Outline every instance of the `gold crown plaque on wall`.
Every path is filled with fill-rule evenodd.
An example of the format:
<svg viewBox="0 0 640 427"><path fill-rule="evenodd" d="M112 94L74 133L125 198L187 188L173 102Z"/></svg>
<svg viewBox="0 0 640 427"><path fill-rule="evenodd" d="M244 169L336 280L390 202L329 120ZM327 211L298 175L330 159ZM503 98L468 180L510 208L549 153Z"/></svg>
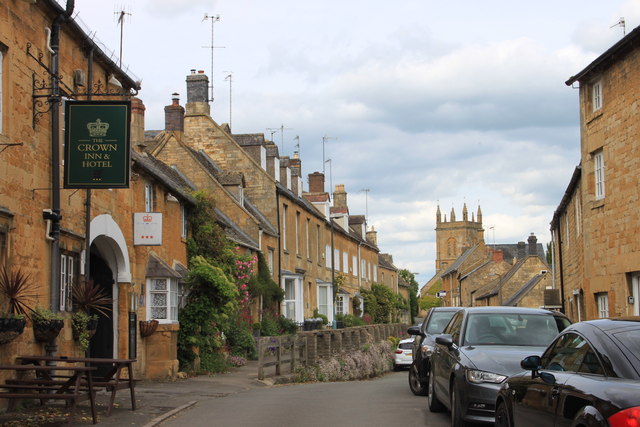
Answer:
<svg viewBox="0 0 640 427"><path fill-rule="evenodd" d="M98 118L95 122L91 122L87 124L88 131L91 137L105 137L109 128L109 123L103 122Z"/></svg>

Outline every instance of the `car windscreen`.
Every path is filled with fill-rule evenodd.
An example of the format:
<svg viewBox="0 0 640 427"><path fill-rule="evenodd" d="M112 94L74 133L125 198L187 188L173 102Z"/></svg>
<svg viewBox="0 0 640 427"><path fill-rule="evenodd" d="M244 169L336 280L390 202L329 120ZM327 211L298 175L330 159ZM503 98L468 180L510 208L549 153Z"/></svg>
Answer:
<svg viewBox="0 0 640 427"><path fill-rule="evenodd" d="M444 329L448 323L455 313L454 311L434 311L431 316L428 323L426 331L427 334L440 334Z"/></svg>
<svg viewBox="0 0 640 427"><path fill-rule="evenodd" d="M412 342L407 342L403 343L400 343L398 346L399 349L408 350L408 349L412 349Z"/></svg>
<svg viewBox="0 0 640 427"><path fill-rule="evenodd" d="M547 346L555 337L562 326L558 324L552 315L538 314L503 313L477 313L469 315L465 332L464 345L511 345L534 346Z"/></svg>

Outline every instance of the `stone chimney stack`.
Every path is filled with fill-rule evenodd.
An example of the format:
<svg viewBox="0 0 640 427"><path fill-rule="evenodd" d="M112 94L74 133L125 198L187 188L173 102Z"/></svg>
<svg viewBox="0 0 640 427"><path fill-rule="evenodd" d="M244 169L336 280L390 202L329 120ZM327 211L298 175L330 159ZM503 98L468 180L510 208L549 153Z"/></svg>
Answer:
<svg viewBox="0 0 640 427"><path fill-rule="evenodd" d="M333 204L334 208L341 208L348 209L347 200L347 194L344 184L338 184L335 186L335 190L333 194Z"/></svg>
<svg viewBox="0 0 640 427"><path fill-rule="evenodd" d="M536 256L538 255L537 240L536 236L532 232L531 234L528 238L528 243L529 255Z"/></svg>
<svg viewBox="0 0 640 427"><path fill-rule="evenodd" d="M517 243L517 259L520 260L526 257L526 246L525 242L521 241Z"/></svg>
<svg viewBox="0 0 640 427"><path fill-rule="evenodd" d="M208 78L202 69L196 73L196 69L192 69L191 74L187 76L186 80L187 86L187 92L186 115L191 116L203 115L210 116L210 108L208 96L209 84Z"/></svg>
<svg viewBox="0 0 640 427"><path fill-rule="evenodd" d="M164 107L165 115L165 131L173 131L184 132L184 119L185 109L179 103L179 93L172 93L172 104Z"/></svg>
<svg viewBox="0 0 640 427"><path fill-rule="evenodd" d="M144 144L145 136L144 138L145 114L145 107L141 99L134 97L131 100L131 141L135 148L136 146L139 151L143 151L145 146Z"/></svg>
<svg viewBox="0 0 640 427"><path fill-rule="evenodd" d="M366 238L369 242L375 246L377 246L377 230L376 232L373 226L371 229L371 230L366 232Z"/></svg>
<svg viewBox="0 0 640 427"><path fill-rule="evenodd" d="M315 172L308 175L309 185L309 193L325 193L325 177L323 173L319 172Z"/></svg>

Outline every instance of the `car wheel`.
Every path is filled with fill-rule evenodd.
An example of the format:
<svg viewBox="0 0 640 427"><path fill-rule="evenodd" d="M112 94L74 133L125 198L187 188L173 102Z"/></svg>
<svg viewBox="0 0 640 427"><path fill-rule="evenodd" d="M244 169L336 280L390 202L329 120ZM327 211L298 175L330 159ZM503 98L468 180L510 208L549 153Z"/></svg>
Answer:
<svg viewBox="0 0 640 427"><path fill-rule="evenodd" d="M462 406L460 400L458 388L454 380L452 384L451 391L451 427L464 427L469 424L463 420L462 415Z"/></svg>
<svg viewBox="0 0 640 427"><path fill-rule="evenodd" d="M415 361L410 365L409 370L408 379L410 388L414 395L423 396L428 394L428 385L423 383L420 378L417 361Z"/></svg>
<svg viewBox="0 0 640 427"><path fill-rule="evenodd" d="M496 409L495 416L495 427L510 427L511 425L507 408L505 401L500 401Z"/></svg>
<svg viewBox="0 0 640 427"><path fill-rule="evenodd" d="M444 405L438 399L435 395L434 388L434 381L433 376L434 378L432 371L429 376L428 385L428 407L431 412L443 412L445 409Z"/></svg>

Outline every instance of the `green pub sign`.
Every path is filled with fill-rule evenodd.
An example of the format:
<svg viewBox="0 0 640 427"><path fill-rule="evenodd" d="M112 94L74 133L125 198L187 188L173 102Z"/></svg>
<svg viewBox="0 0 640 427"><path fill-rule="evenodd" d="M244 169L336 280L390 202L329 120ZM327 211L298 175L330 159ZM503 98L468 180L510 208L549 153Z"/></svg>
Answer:
<svg viewBox="0 0 640 427"><path fill-rule="evenodd" d="M130 160L130 116L131 106L130 101L66 101L65 113L64 188L129 188Z"/></svg>

